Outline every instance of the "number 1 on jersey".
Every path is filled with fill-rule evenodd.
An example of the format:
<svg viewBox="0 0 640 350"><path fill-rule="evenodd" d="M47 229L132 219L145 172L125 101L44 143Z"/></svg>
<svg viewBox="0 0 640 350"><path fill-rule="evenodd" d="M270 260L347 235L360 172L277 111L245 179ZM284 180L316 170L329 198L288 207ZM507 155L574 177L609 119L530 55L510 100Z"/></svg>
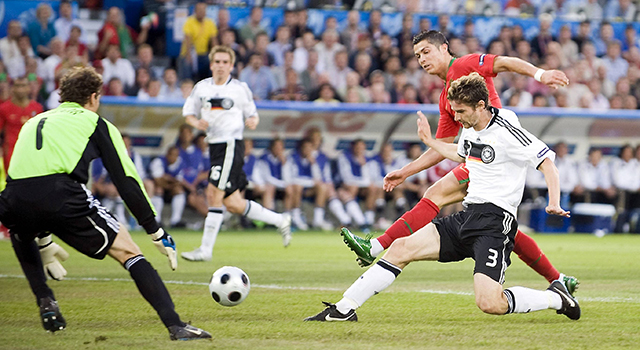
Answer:
<svg viewBox="0 0 640 350"><path fill-rule="evenodd" d="M36 143L36 149L41 151L43 144L42 129L47 118L45 117L40 120L37 126Z"/></svg>

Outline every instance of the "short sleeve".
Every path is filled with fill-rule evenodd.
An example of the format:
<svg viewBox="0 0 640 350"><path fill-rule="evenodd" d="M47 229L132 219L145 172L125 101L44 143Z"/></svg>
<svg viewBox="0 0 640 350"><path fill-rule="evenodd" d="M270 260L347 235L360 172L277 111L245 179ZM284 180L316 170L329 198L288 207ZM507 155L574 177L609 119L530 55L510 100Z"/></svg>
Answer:
<svg viewBox="0 0 640 350"><path fill-rule="evenodd" d="M546 144L524 129L511 126L506 127L510 134L506 139L510 146L510 150L509 154L515 159L520 160L537 169L542 162L547 158L554 162L555 158L555 153Z"/></svg>
<svg viewBox="0 0 640 350"><path fill-rule="evenodd" d="M466 154L467 156L464 146L464 142L466 134L465 130L463 129L462 133L458 141L457 146L457 154L462 158L466 159Z"/></svg>
<svg viewBox="0 0 640 350"><path fill-rule="evenodd" d="M438 126L436 132L436 137L437 139L449 137L453 137L457 136L461 127L459 123L457 123L452 115L440 104L440 118L438 122Z"/></svg>
<svg viewBox="0 0 640 350"><path fill-rule="evenodd" d="M164 166L161 159L160 158L156 158L150 163L149 168L151 176L154 179L162 177L164 174Z"/></svg>
<svg viewBox="0 0 640 350"><path fill-rule="evenodd" d="M247 97L247 100L245 104L242 109L243 111L243 115L245 119L253 116L258 114L254 99L253 100L253 95L247 84L244 82L240 82L242 88L245 92Z"/></svg>
<svg viewBox="0 0 640 350"><path fill-rule="evenodd" d="M485 78L490 77L492 78L498 75L493 71L494 61L497 56L490 54L471 54L462 57L457 60L456 64L464 64L465 68L470 71L477 72Z"/></svg>
<svg viewBox="0 0 640 350"><path fill-rule="evenodd" d="M201 106L201 102L197 94L198 84L196 84L190 94L187 98L184 104L183 109L183 116L193 115L199 118Z"/></svg>

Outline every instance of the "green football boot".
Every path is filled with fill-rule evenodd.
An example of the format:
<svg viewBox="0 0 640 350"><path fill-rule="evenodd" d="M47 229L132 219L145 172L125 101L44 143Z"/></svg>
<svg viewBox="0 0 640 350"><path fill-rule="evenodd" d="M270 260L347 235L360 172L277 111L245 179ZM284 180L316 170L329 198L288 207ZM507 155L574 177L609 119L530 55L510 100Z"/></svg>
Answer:
<svg viewBox="0 0 640 350"><path fill-rule="evenodd" d="M371 265L375 259L375 257L371 255L371 244L370 240L373 235L369 234L364 238L358 236L351 233L349 229L343 227L341 230L341 234L345 243L358 257L356 260L361 267L365 267Z"/></svg>
<svg viewBox="0 0 640 350"><path fill-rule="evenodd" d="M567 276L563 274L561 276L561 280L566 287L568 292L573 296L579 287L580 283L578 279L572 276Z"/></svg>

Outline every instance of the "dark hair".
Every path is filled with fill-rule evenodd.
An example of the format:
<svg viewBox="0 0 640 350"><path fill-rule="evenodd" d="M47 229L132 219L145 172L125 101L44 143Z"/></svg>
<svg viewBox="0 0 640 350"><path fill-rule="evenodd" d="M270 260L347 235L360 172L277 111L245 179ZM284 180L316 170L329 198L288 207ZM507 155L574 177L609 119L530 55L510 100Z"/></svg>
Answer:
<svg viewBox="0 0 640 350"><path fill-rule="evenodd" d="M618 154L618 158L622 158L622 153L623 155L624 150L628 148L632 150L632 152L634 151L633 147L629 144L625 144L621 146Z"/></svg>
<svg viewBox="0 0 640 350"><path fill-rule="evenodd" d="M443 44L447 44L447 50L450 55L455 57L455 55L451 52L449 42L443 33L435 30L429 30L427 31L423 31L419 33L414 36L412 41L413 45L415 45L425 40L431 44L437 47L441 46Z"/></svg>
<svg viewBox="0 0 640 350"><path fill-rule="evenodd" d="M97 73L93 67L73 67L61 78L60 85L60 102L75 102L83 106L88 103L93 93L100 94L103 84L102 77Z"/></svg>
<svg viewBox="0 0 640 350"><path fill-rule="evenodd" d="M297 149L300 150L302 149L303 145L307 143L312 144L312 142L310 138L304 137L306 138L300 139L297 145Z"/></svg>
<svg viewBox="0 0 640 350"><path fill-rule="evenodd" d="M490 107L489 100L489 94L486 82L482 76L476 72L470 74L459 78L451 83L447 93L447 99L453 101L467 105L475 108L480 101L484 102L486 108Z"/></svg>

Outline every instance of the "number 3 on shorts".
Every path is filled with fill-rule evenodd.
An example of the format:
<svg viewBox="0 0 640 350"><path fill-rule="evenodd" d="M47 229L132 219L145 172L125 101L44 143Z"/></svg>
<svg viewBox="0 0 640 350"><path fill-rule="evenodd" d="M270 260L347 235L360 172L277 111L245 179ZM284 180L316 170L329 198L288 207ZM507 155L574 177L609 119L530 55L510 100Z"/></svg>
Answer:
<svg viewBox="0 0 640 350"><path fill-rule="evenodd" d="M488 250L491 255L488 256L489 261L486 263L486 266L491 267L495 267L497 263L498 251L497 251L494 249L490 248Z"/></svg>
<svg viewBox="0 0 640 350"><path fill-rule="evenodd" d="M214 166L211 168L211 172L210 179L214 181L216 181L220 179L221 173L221 166L217 165L219 166Z"/></svg>

